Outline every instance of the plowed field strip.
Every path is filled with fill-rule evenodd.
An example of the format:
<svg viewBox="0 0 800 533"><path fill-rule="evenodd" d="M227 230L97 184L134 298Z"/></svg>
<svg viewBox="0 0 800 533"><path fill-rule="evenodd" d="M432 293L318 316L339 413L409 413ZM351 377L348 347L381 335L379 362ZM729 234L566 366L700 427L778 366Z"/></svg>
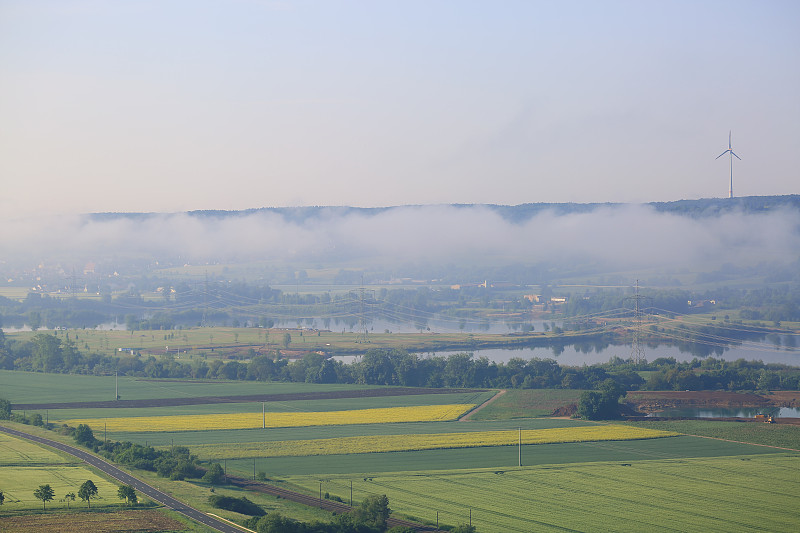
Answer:
<svg viewBox="0 0 800 533"><path fill-rule="evenodd" d="M34 531L38 533L57 533L76 530L76 526L80 525L81 529L98 533L127 532L140 532L181 531L185 529L184 524L168 517L159 511L142 510L138 511L124 511L112 513L82 513L79 519L71 515L43 515L4 517L2 529L3 533L20 533Z"/></svg>

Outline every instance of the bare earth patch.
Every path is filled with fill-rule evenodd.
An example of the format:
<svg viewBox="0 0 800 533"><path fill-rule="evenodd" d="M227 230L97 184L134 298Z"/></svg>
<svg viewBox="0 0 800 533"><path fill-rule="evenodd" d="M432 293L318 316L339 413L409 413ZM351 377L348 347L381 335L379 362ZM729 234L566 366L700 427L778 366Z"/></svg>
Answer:
<svg viewBox="0 0 800 533"><path fill-rule="evenodd" d="M185 531L186 527L182 523L172 519L157 510L127 510L110 513L84 513L16 516L2 518L2 532L7 533L28 532L35 531L39 533L56 533L82 531L92 531L93 533L136 532L144 533L149 532Z"/></svg>

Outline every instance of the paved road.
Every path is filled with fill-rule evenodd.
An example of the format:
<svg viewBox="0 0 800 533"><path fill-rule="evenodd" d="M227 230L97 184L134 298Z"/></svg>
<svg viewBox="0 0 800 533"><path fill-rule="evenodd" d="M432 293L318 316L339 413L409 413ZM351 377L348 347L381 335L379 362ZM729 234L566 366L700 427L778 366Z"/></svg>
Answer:
<svg viewBox="0 0 800 533"><path fill-rule="evenodd" d="M224 533L242 533L242 530L227 523L209 516L185 504L132 476L106 461L79 448L63 444L59 442L32 435L5 427L0 426L0 431L55 448L74 456L97 468L122 483L134 487L138 492L195 521Z"/></svg>

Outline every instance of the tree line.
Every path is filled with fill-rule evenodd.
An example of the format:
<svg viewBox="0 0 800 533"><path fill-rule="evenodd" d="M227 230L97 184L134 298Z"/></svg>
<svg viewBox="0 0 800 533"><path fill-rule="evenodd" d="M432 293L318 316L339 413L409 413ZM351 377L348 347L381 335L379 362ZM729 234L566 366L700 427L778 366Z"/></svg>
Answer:
<svg viewBox="0 0 800 533"><path fill-rule="evenodd" d="M559 365L554 359L530 359L514 358L506 362L495 362L483 357L476 358L470 353L460 353L447 356L422 356L399 349L370 349L356 362L348 364L311 351L298 361L281 358L279 350L267 356L251 350L247 360L229 360L198 358L180 361L170 355L121 357L80 352L73 341L38 332L31 341L5 346L0 336L0 369L103 375L116 373L134 377L212 379L384 385L439 388L534 388L597 389L606 379L612 379L626 390L800 390L800 367L754 361L727 361L710 357L683 362L670 358L660 358L650 362L635 363L615 357L606 363L576 367ZM642 377L644 371L650 371L647 379Z"/></svg>

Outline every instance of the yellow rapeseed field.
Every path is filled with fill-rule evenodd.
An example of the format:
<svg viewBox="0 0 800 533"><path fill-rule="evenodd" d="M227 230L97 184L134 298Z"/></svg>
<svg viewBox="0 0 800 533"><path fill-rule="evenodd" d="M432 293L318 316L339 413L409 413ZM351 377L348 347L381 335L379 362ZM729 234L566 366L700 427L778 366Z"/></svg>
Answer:
<svg viewBox="0 0 800 533"><path fill-rule="evenodd" d="M86 423L96 431L104 426L108 431L131 432L151 432L190 431L287 427L405 422L438 421L453 420L475 407L471 404L452 404L445 405L420 406L317 412L267 413L262 419L262 413L241 413L197 415L75 419L66 421L71 427Z"/></svg>
<svg viewBox="0 0 800 533"><path fill-rule="evenodd" d="M348 437L324 439L241 443L234 446L206 445L192 445L192 452L205 459L296 456L346 454L492 446L517 445L519 437L518 430L453 433ZM680 433L619 425L598 425L532 430L524 430L521 434L523 444L535 444L644 439L674 436Z"/></svg>

